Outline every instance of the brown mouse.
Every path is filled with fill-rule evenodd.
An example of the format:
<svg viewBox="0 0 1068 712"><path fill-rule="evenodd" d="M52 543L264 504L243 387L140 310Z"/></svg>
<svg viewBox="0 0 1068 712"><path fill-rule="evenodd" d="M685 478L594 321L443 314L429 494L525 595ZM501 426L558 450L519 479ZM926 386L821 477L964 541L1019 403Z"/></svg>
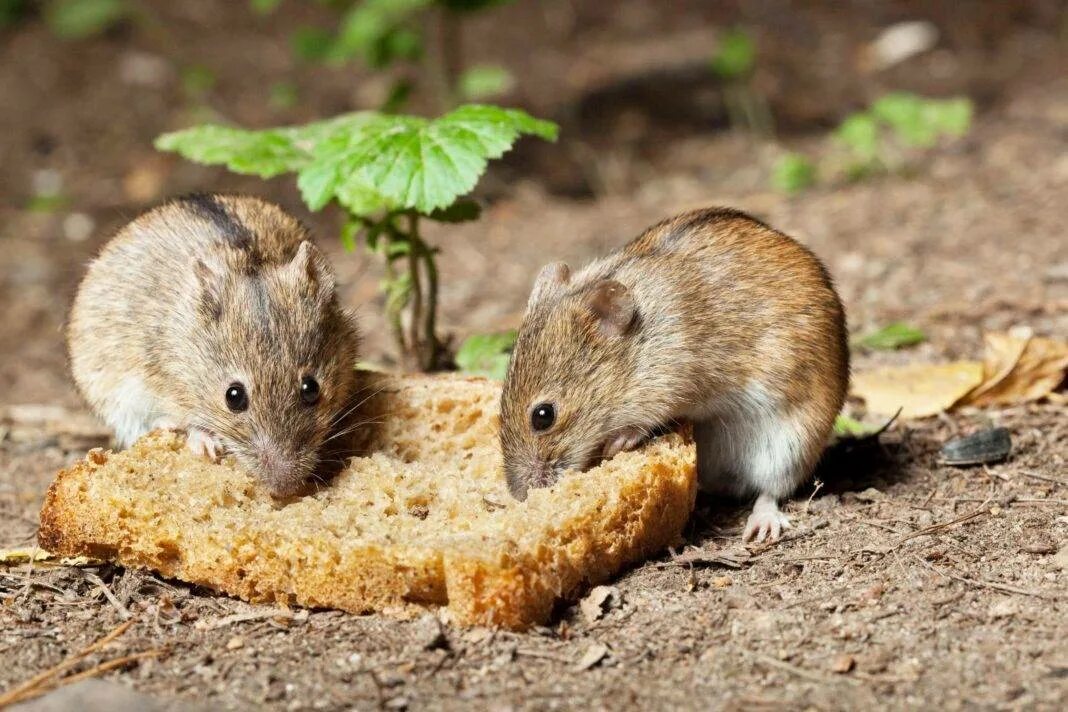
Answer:
<svg viewBox="0 0 1068 712"><path fill-rule="evenodd" d="M305 488L324 458L325 444L341 433L356 387L357 330L352 317L339 306L332 269L304 226L280 207L254 197L207 194L176 199L142 214L117 233L91 264L75 299L66 335L74 380L91 407L115 432L118 443L124 447L155 427L186 430L189 449L213 459L225 451L233 454L276 497L292 496Z"/></svg>
<svg viewBox="0 0 1068 712"><path fill-rule="evenodd" d="M655 225L620 250L573 273L562 262L546 266L537 277L519 333L502 394L501 439L507 483L515 497L525 499L529 487L549 486L568 469L584 470L601 459L641 444L654 430L681 420L693 422L700 485L707 491L757 498L743 538L776 540L788 523L777 504L810 476L828 440L847 391L849 359L844 311L825 268L811 252L789 237L738 211L715 208L686 213Z"/></svg>

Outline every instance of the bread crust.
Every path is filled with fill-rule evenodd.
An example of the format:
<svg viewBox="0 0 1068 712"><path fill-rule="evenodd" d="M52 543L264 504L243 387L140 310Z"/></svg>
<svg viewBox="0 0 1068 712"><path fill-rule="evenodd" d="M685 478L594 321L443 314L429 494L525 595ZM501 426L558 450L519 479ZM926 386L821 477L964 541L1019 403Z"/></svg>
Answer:
<svg viewBox="0 0 1068 712"><path fill-rule="evenodd" d="M355 613L384 612L406 617L430 607L447 610L446 617L457 623L521 629L547 621L556 603L677 541L692 509L696 490L693 445L677 434L657 439L639 451L625 453L585 473L577 473L519 503L509 498L501 473L496 434L499 387L488 380L453 377L377 377L377 395L367 407L379 422L364 444L368 455L356 458L332 485L313 495L280 506L230 463L210 464L192 457L173 433L153 432L122 453L91 451L84 460L60 472L49 489L40 517L39 542L44 549L64 556L87 555L153 571L252 601L335 608Z"/></svg>

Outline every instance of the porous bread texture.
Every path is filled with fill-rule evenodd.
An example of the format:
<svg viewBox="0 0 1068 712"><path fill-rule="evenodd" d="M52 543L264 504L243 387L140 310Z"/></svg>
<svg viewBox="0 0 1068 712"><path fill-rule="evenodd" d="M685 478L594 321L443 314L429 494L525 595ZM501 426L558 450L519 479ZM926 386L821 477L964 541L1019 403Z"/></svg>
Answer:
<svg viewBox="0 0 1068 712"><path fill-rule="evenodd" d="M693 446L677 434L659 438L637 451L624 453L584 473L571 473L551 488L532 490L526 502L515 502L505 487L497 438L499 386L486 380L454 377L400 377L375 374L362 457L353 458L342 473L316 493L284 503L274 501L230 461L213 465L188 453L180 436L162 431L149 434L120 454L93 450L84 460L60 472L48 491L38 534L40 546L60 555L86 555L159 571L164 575L232 594L250 601L337 608L356 613L376 611L406 614L425 606L444 608L453 622L522 629L547 620L555 603L676 541L692 510L696 489Z"/></svg>

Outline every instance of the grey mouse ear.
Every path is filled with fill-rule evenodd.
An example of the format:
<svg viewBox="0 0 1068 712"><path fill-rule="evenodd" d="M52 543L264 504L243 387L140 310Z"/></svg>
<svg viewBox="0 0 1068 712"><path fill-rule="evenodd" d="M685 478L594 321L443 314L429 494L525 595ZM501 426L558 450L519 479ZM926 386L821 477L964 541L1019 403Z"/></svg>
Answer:
<svg viewBox="0 0 1068 712"><path fill-rule="evenodd" d="M298 291L309 297L328 297L334 292L335 286L334 276L325 258L317 247L310 240L304 240L300 244L291 262L286 268L290 276L298 286Z"/></svg>
<svg viewBox="0 0 1068 712"><path fill-rule="evenodd" d="M585 306L597 322L601 333L612 336L621 336L629 330L636 317L637 309L633 296L626 286L614 279L604 279L592 284L584 298Z"/></svg>
<svg viewBox="0 0 1068 712"><path fill-rule="evenodd" d="M194 273L199 290L198 301L198 308L202 316L211 321L216 321L221 317L222 309L222 295L224 279L218 264L198 258L194 264Z"/></svg>
<svg viewBox="0 0 1068 712"><path fill-rule="evenodd" d="M537 276L530 296L527 305L532 305L564 287L569 283L571 275L570 267L565 262L557 262L546 265L542 268Z"/></svg>

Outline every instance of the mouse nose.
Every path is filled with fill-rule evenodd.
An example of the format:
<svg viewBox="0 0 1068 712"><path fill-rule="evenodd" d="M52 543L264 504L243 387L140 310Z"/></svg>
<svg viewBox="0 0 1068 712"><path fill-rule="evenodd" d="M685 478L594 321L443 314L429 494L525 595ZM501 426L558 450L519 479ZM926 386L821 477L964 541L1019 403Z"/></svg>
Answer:
<svg viewBox="0 0 1068 712"><path fill-rule="evenodd" d="M290 494L303 484L303 478L300 474L300 463L296 457L273 447L267 447L261 449L258 453L257 459L261 476L264 481L275 494L285 495Z"/></svg>

